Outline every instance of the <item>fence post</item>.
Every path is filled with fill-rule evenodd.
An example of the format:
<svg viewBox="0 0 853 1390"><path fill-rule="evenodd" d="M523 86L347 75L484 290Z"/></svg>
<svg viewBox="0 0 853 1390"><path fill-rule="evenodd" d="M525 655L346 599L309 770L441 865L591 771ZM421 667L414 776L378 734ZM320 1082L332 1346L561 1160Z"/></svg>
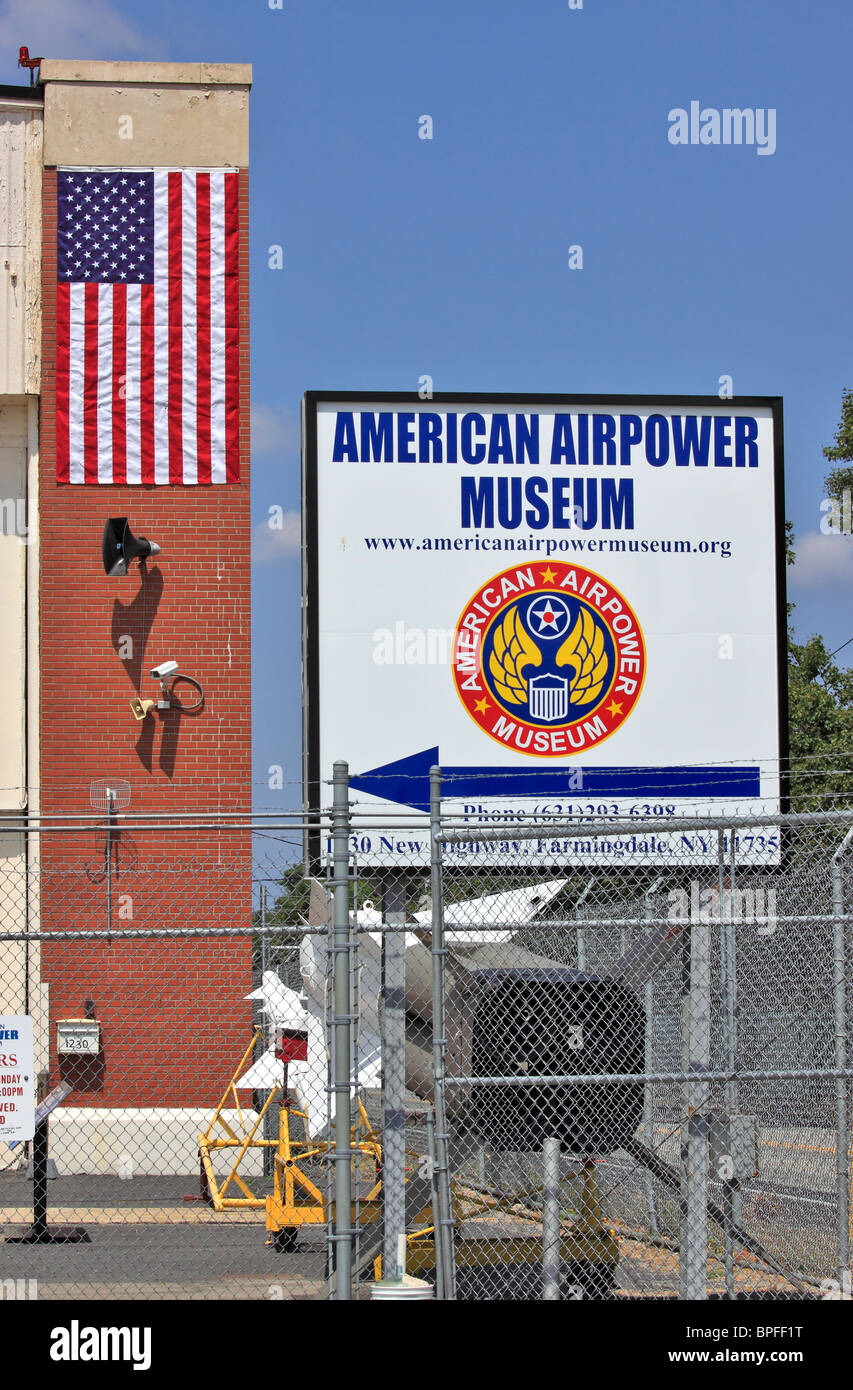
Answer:
<svg viewBox="0 0 853 1390"><path fill-rule="evenodd" d="M427 1111L426 1124L428 1157L431 1186L431 1202L433 1229L433 1240L435 1255L436 1285L436 1300L444 1299L444 1286L443 1271L440 1255L440 1209L438 1196L436 1147L435 1142L435 1116L434 1107Z"/></svg>
<svg viewBox="0 0 853 1390"><path fill-rule="evenodd" d="M584 930L581 924L580 908L593 887L594 878L590 878L574 907L575 913L578 923L576 930L577 970L581 972L586 972L586 942Z"/></svg>
<svg viewBox="0 0 853 1390"><path fill-rule="evenodd" d="M359 894L359 870L357 852L351 855L352 891L352 905L349 940L350 948L350 1014L352 1023L350 1035L350 1063L353 1088L351 1095L351 1111L355 1180L352 1193L353 1267L353 1298L358 1299L361 1286L361 1275L365 1263L361 1258L362 1219L360 1187L358 1176L360 1170L359 1147L362 1137L362 1116L360 1104L362 1093L360 1074L362 1058L361 1045L360 960L360 930L358 922Z"/></svg>
<svg viewBox="0 0 853 1390"><path fill-rule="evenodd" d="M842 1289L849 1287L850 1251L850 1178L848 1118L848 1079L843 1074L847 1067L846 950L846 938L841 860L853 836L853 826L833 855L832 866L834 1010L836 1086L836 1160L838 1195L838 1280Z"/></svg>
<svg viewBox="0 0 853 1390"><path fill-rule="evenodd" d="M647 1075L654 1071L654 1051L652 1026L653 1016L653 975L649 975L643 987L644 995L644 1067ZM643 1134L645 1146L655 1149L654 1119L654 1103L651 1083L646 1082L643 1092ZM644 1168L644 1179L649 1217L649 1224L652 1235L657 1237L660 1233L659 1220L654 1178L648 1170ZM663 881L663 876L659 874L644 894L644 915L647 920L653 920L655 914L654 897Z"/></svg>
<svg viewBox="0 0 853 1390"><path fill-rule="evenodd" d="M707 1300L708 1198L708 1155L707 1082L688 1081L685 1086L687 1133L682 1149L684 1168L680 1231L679 1295L682 1300ZM684 1028L685 1073L706 1073L710 1068L710 926L704 921L693 920L691 902L691 921L688 930L689 963ZM718 829L719 861L719 884L722 885L723 832Z"/></svg>
<svg viewBox="0 0 853 1390"><path fill-rule="evenodd" d="M443 899L442 847L438 837L441 829L441 770L436 766L430 769L431 896L432 1012L435 1132L435 1163L433 1179L436 1185L438 1218L435 1234L438 1295L445 1300L455 1300L455 1274L453 1244L453 1220L449 1168L449 1135L446 1111L445 1082L445 959Z"/></svg>
<svg viewBox="0 0 853 1390"><path fill-rule="evenodd" d="M546 1138L543 1142L543 1182L542 1249L543 1301L560 1301L561 1248L560 1231L560 1138Z"/></svg>
<svg viewBox="0 0 853 1390"><path fill-rule="evenodd" d="M351 1071L350 935L349 916L350 877L349 872L349 842L350 832L348 764L338 760L333 767L333 982L334 1011L332 1018L332 1089L334 1096L334 1148L335 1202L334 1233L335 1301L351 1301L352 1283Z"/></svg>
<svg viewBox="0 0 853 1390"><path fill-rule="evenodd" d="M406 892L405 880L395 875L387 884L384 895L383 915L385 927L382 937L382 1039L383 1100L382 1178L383 1241L382 1282L400 1282L405 1271L399 1264L399 1238L406 1231L405 1160L405 1081L406 1031L405 1000L406 973L405 956Z"/></svg>
<svg viewBox="0 0 853 1390"><path fill-rule="evenodd" d="M720 982L725 1055L726 1082L724 1088L724 1104L727 1134L731 1135L731 1117L737 1110L739 1102L738 1061L737 940L735 921L736 867L736 831L731 829L728 904L721 889L719 901L720 937ZM732 1231L741 1221L740 1173L734 1171L731 1177L722 1176L722 1205L725 1216L723 1232L726 1297L735 1299L735 1275ZM757 911L757 904L753 902L753 916ZM725 905L728 909L724 916Z"/></svg>
<svg viewBox="0 0 853 1390"><path fill-rule="evenodd" d="M259 900L261 935L261 962L260 971L262 984L270 962L268 940L266 932L267 920L267 886L262 883L259 888ZM263 1136L267 1141L274 1141L278 1131L276 1106L270 1105L264 1115L263 1124ZM273 1173L274 1159L274 1145L270 1142L269 1147L265 1147L262 1152L262 1168L265 1176L269 1176ZM259 1039L258 1058L263 1055L265 1041L270 1021L265 1017L262 999L258 1004L258 1023L264 1026L264 1036ZM282 1096L281 1100L286 1100L287 1096Z"/></svg>

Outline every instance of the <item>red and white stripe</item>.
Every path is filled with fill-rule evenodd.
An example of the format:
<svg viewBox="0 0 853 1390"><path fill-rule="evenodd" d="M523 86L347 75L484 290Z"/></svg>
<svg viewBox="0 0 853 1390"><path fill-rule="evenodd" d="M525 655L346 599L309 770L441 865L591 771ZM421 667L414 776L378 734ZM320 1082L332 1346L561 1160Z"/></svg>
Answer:
<svg viewBox="0 0 853 1390"><path fill-rule="evenodd" d="M233 482L239 478L239 273L238 176L235 171L155 170L154 175L154 284L58 284L56 410L58 480L71 483L190 485Z"/></svg>

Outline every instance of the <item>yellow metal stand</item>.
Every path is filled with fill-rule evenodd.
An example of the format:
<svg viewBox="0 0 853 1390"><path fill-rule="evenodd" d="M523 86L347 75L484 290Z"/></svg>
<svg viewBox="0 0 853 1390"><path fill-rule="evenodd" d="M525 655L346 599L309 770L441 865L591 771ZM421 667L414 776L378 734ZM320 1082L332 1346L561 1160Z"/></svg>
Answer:
<svg viewBox="0 0 853 1390"><path fill-rule="evenodd" d="M306 1170L305 1164L325 1158L334 1151L335 1143L325 1140L293 1141L290 1132L290 1114L298 1114L283 1103L280 1109L280 1128L274 1164L274 1191L266 1200L267 1243L280 1250L293 1249L301 1226L324 1224L329 1220L329 1205L325 1194ZM353 1220L368 1222L378 1218L381 1183L381 1146L370 1126L362 1101L358 1098L358 1118L350 1133L350 1147L359 1167L365 1159L369 1165L369 1190L353 1207Z"/></svg>
<svg viewBox="0 0 853 1390"><path fill-rule="evenodd" d="M300 1120L305 1135L307 1114L290 1105L284 1083L271 1088L262 1109L252 1119L240 1104L237 1083L264 1034L259 1028L244 1052L206 1128L198 1134L201 1196L218 1212L244 1208L265 1208L268 1243L280 1249L293 1248L300 1226L324 1224L328 1219L328 1201L309 1168L335 1151L333 1141L294 1137L294 1120ZM361 1221L375 1221L379 1211L381 1148L359 1097L357 1120L351 1131L350 1144L359 1166L366 1160L370 1167L368 1191L357 1204ZM273 1195L257 1195L240 1170L247 1152L273 1148ZM263 1120L278 1097L279 1101L279 1122L277 1138L264 1138ZM220 1180L214 1170L213 1155L226 1151L234 1154L227 1174ZM237 1120L226 1119L225 1110L234 1110Z"/></svg>
<svg viewBox="0 0 853 1390"><path fill-rule="evenodd" d="M262 1121L281 1090L280 1086L272 1087L262 1109L251 1124L240 1103L236 1083L254 1052L258 1040L263 1038L263 1031L258 1028L245 1051L206 1129L197 1136L201 1168L201 1196L218 1211L237 1208L259 1208L265 1205L265 1197L255 1195L238 1170L246 1153L253 1149L277 1148L279 1140L263 1138ZM211 1155L216 1152L237 1149L236 1155L230 1169L221 1183L214 1172ZM225 1119L223 1113L226 1108L235 1109L237 1116L236 1129ZM228 1195L228 1190L233 1185L243 1196ZM219 1137L216 1130L221 1130L225 1137Z"/></svg>

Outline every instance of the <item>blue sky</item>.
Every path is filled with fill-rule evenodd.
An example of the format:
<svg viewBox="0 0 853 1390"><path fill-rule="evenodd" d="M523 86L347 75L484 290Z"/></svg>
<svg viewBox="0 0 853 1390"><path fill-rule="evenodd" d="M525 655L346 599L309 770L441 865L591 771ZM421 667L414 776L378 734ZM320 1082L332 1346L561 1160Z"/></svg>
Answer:
<svg viewBox="0 0 853 1390"><path fill-rule="evenodd" d="M417 389L420 375L431 374L436 390L716 394L721 374L732 376L734 395L782 394L785 406L787 513L796 525L800 560L789 580L799 637L820 630L834 647L853 635L853 540L819 535L825 459L839 419L842 387L853 386L849 60L853 13L847 0L802 5L788 0L720 0L712 6L671 0L587 0L571 11L566 0L454 0L410 5L397 0L304 0L206 1L7 0L0 4L1 82L25 80L14 65L20 43L49 56L252 62L254 73L251 112L253 503L257 545L254 572L255 775L259 804L282 804L264 789L270 764L281 764L296 803L300 770L299 561L295 515L272 549L264 520L273 504L295 514L299 506L298 409L305 388ZM752 147L674 146L667 139L669 111L695 100L708 107L775 108L778 146L770 157ZM584 270L568 270L567 247L583 245ZM283 270L267 268L271 245L283 246ZM418 139L418 119L432 116L434 139Z"/></svg>

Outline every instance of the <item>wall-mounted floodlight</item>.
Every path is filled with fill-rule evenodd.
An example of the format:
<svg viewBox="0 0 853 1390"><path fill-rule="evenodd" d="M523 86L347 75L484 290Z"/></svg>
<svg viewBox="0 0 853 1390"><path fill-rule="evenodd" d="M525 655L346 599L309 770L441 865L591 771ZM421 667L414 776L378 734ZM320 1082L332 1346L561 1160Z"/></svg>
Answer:
<svg viewBox="0 0 853 1390"><path fill-rule="evenodd" d="M129 525L126 517L109 518L105 525L102 540L102 557L105 573L111 577L127 575L129 564L135 559L143 560L160 552L160 545L143 537L135 537Z"/></svg>

